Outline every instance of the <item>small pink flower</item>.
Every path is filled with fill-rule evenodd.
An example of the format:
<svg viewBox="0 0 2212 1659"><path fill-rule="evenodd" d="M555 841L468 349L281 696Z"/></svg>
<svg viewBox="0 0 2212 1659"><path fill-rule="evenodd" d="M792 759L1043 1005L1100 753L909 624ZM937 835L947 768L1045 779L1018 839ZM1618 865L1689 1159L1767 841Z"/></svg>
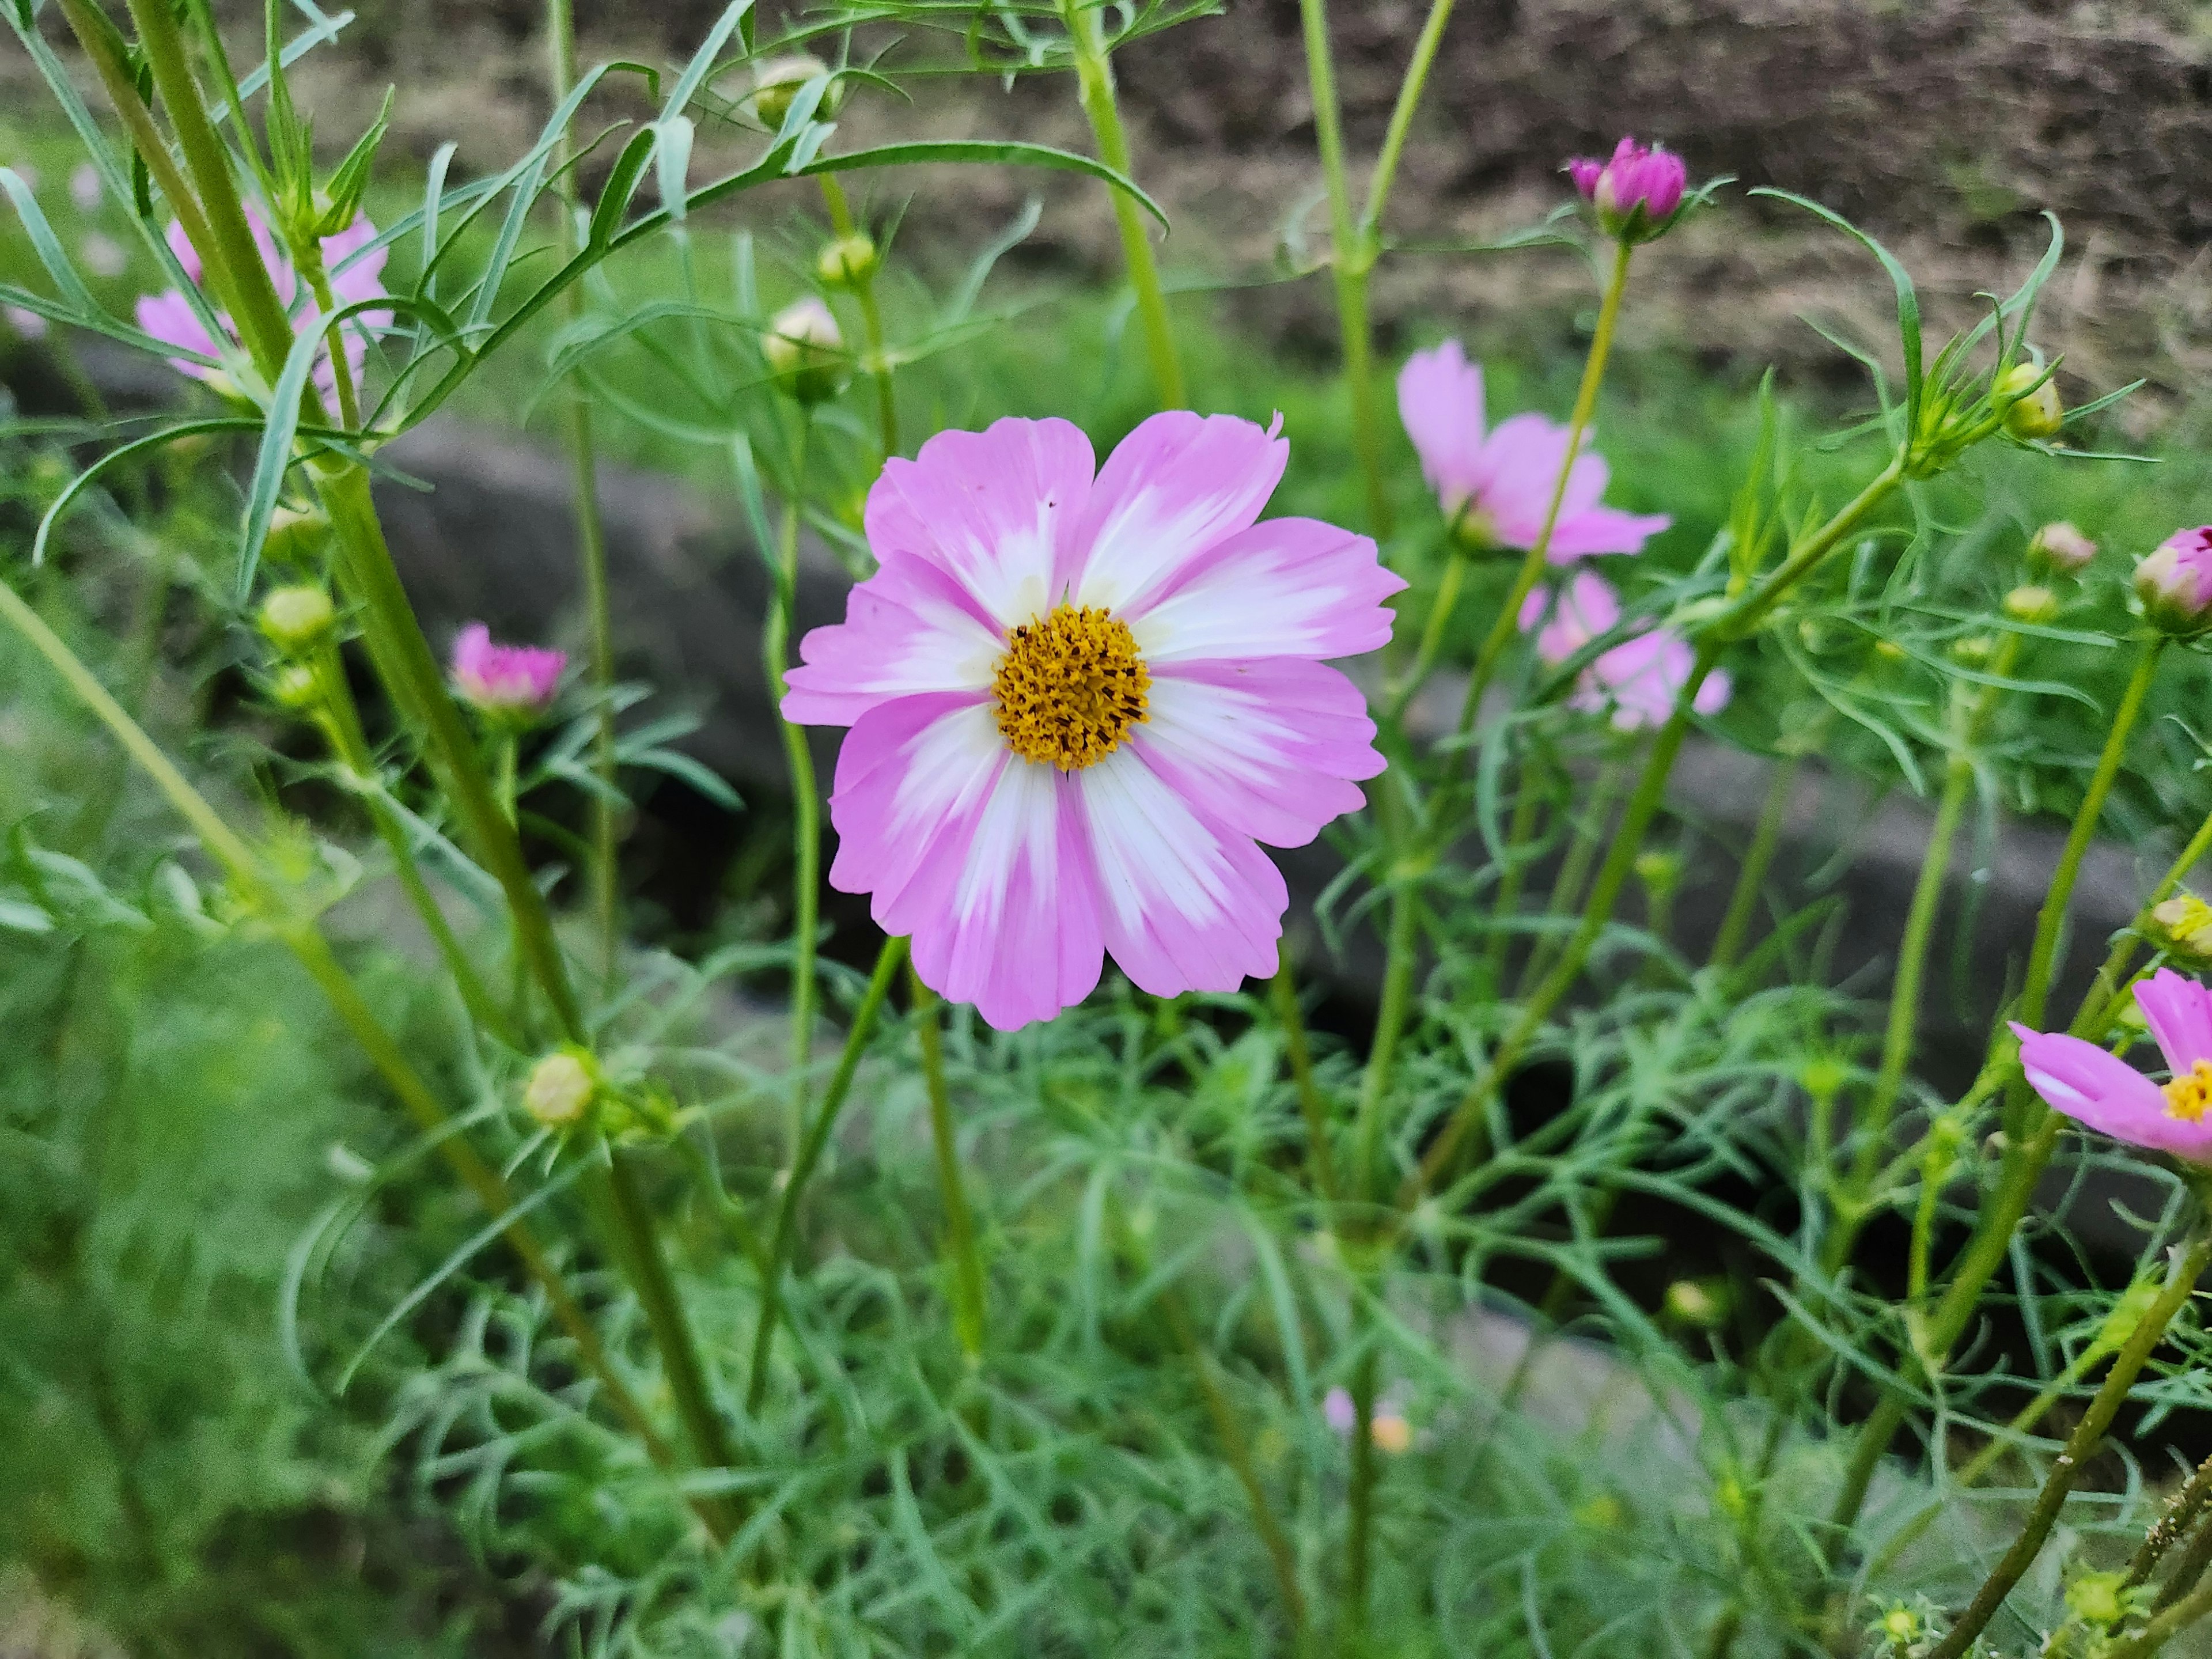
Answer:
<svg viewBox="0 0 2212 1659"><path fill-rule="evenodd" d="M112 238L101 232L93 231L87 234L80 246L79 253L83 264L97 276L110 278L121 275L127 267L128 260L124 250Z"/></svg>
<svg viewBox="0 0 2212 1659"><path fill-rule="evenodd" d="M1401 416L1429 482L1459 534L1477 545L1529 549L1538 538L1567 449L1568 429L1533 411L1510 416L1486 433L1483 372L1455 339L1408 359L1397 381ZM1610 475L1605 460L1593 453L1576 459L1546 557L1556 564L1600 553L1635 553L1671 522L1665 515L1632 515L1599 504Z"/></svg>
<svg viewBox="0 0 2212 1659"><path fill-rule="evenodd" d="M1579 156L1565 163L1577 191L1595 207L1601 227L1610 234L1644 240L1662 231L1680 208L1686 186L1686 167L1680 157L1659 146L1640 147L1631 136L1623 136L1609 161Z"/></svg>
<svg viewBox="0 0 2212 1659"><path fill-rule="evenodd" d="M1323 1402L1323 1416L1328 1426L1340 1436L1350 1436L1358 1420L1355 1403L1348 1390L1340 1385L1327 1390Z"/></svg>
<svg viewBox="0 0 2212 1659"><path fill-rule="evenodd" d="M47 319L22 307L10 306L0 307L0 319L22 340L35 341L44 337L48 330Z"/></svg>
<svg viewBox="0 0 2212 1659"><path fill-rule="evenodd" d="M104 190L98 170L91 161L81 162L72 172L69 182L69 191L74 204L81 211L90 212L100 207Z"/></svg>
<svg viewBox="0 0 2212 1659"><path fill-rule="evenodd" d="M2038 1033L2015 1022L2010 1027L2020 1041L2021 1062L2029 1083L2049 1105L2096 1131L2134 1146L2168 1152L2194 1164L2212 1164L2212 992L2166 968L2135 986L2136 1001L2171 1070L2170 1081L2159 1085L2099 1045L2062 1033Z"/></svg>
<svg viewBox="0 0 2212 1659"><path fill-rule="evenodd" d="M2154 623L2172 633L2197 633L2212 623L2212 525L2177 531L2137 565L2134 578L2136 589Z"/></svg>
<svg viewBox="0 0 2212 1659"><path fill-rule="evenodd" d="M1289 445L1251 422L1175 411L1146 419L1097 469L1090 441L1064 420L1002 419L983 432L941 431L912 459L887 460L866 505L866 531L880 569L853 591L845 622L809 634L781 707L794 722L851 726L838 757L830 816L841 842L829 880L842 891L870 893L873 918L887 933L911 934L913 963L925 981L1004 1030L1054 1016L1097 986L1106 953L1146 992L1225 991L1273 972L1287 894L1281 874L1256 843L1297 847L1364 799L1358 783L1383 769L1363 697L1327 660L1370 652L1388 640L1392 617L1380 601L1406 584L1380 567L1373 541L1311 519L1258 520L1285 466Z"/></svg>
<svg viewBox="0 0 2212 1659"><path fill-rule="evenodd" d="M1413 1429L1394 1390L1376 1401L1370 1419L1370 1438L1378 1449L1390 1455L1401 1454L1412 1446ZM1331 1388L1323 1397L1322 1413L1326 1425L1339 1436L1350 1437L1357 1425L1357 1408L1350 1393L1341 1386Z"/></svg>
<svg viewBox="0 0 2212 1659"><path fill-rule="evenodd" d="M1544 622L1535 645L1540 662L1556 667L1619 624L1621 610L1612 586L1595 573L1582 569L1558 594L1554 609L1553 594L1542 587L1533 589L1523 604L1517 623L1523 634Z"/></svg>
<svg viewBox="0 0 2212 1659"><path fill-rule="evenodd" d="M388 251L380 246L362 252L376 237L374 225L363 214L349 228L322 239L321 248L333 299L339 307L381 297L386 292L380 278ZM239 349L235 327L228 316L218 314L224 337L219 342L210 335L181 290L173 289L137 301L137 319L141 330L166 344L217 360ZM295 334L317 325L321 313L256 207L248 203L245 210L254 240L279 298L291 314ZM357 380L367 357L367 331L388 326L392 313L379 310L356 314L343 329L347 362ZM203 263L179 224L173 222L166 237L190 282L201 284ZM221 389L231 384L222 370L186 359L170 359L176 369ZM335 395L336 376L325 340L313 369L313 380L326 399Z"/></svg>
<svg viewBox="0 0 2212 1659"><path fill-rule="evenodd" d="M494 644L487 626L480 623L466 625L455 640L452 661L453 681L462 698L485 715L499 718L535 717L551 702L568 660L566 653L552 648Z"/></svg>

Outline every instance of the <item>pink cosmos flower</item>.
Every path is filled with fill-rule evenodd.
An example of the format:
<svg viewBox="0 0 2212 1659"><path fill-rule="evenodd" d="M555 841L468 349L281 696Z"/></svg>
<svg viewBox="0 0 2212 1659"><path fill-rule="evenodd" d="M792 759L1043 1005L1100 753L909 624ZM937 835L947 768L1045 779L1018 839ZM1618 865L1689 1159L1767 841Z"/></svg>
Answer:
<svg viewBox="0 0 2212 1659"><path fill-rule="evenodd" d="M346 229L322 239L321 247L334 301L342 307L384 295L380 276L388 251L380 246L362 252L377 235L374 224L362 214ZM228 315L217 316L225 337L219 343L204 325L182 291L174 289L138 300L136 317L142 331L165 343L217 360L239 349L235 327ZM256 207L248 203L245 210L253 238L280 300L291 313L295 333L316 325L321 313ZM359 314L343 330L347 361L357 381L366 359L367 338L362 330L388 326L392 313L374 311ZM170 247L195 287L201 283L204 264L179 224L173 221L166 235ZM231 384L223 371L186 359L170 359L174 368L221 389ZM313 369L313 380L326 398L335 396L336 377L325 342Z"/></svg>
<svg viewBox="0 0 2212 1659"><path fill-rule="evenodd" d="M2138 563L2134 578L2136 588L2153 621L2172 632L2190 633L2199 631L2212 619L2212 525L2177 531Z"/></svg>
<svg viewBox="0 0 2212 1659"><path fill-rule="evenodd" d="M1148 418L1097 470L1089 441L1065 420L1002 419L983 432L939 432L913 460L889 459L867 500L865 530L881 568L853 591L845 622L809 634L781 708L794 722L851 726L837 763L830 814L841 842L829 879L840 890L870 893L874 919L887 933L911 934L913 963L927 983L1008 1030L1079 1003L1098 982L1105 952L1146 992L1224 991L1274 971L1286 887L1256 842L1297 847L1364 799L1357 783L1382 770L1361 694L1325 660L1371 651L1389 638L1392 615L1379 601L1406 585L1380 567L1373 541L1310 519L1257 520L1285 468L1288 444L1249 421L1176 411Z"/></svg>
<svg viewBox="0 0 2212 1659"><path fill-rule="evenodd" d="M1537 541L1567 448L1568 428L1532 411L1510 416L1486 434L1484 385L1480 365L1468 360L1458 340L1449 340L1434 349L1410 356L1398 380L1401 417L1421 462L1423 472L1458 533L1475 544L1528 550ZM1650 537L1668 527L1667 516L1630 514L1599 504L1609 477L1606 461L1593 453L1576 459L1546 557L1556 564L1596 554L1639 552Z"/></svg>
<svg viewBox="0 0 2212 1659"><path fill-rule="evenodd" d="M568 660L566 653L553 648L495 644L485 624L476 623L465 626L456 638L451 662L454 686L465 701L488 716L506 719L536 716L550 703Z"/></svg>
<svg viewBox="0 0 2212 1659"><path fill-rule="evenodd" d="M1633 231L1655 235L1678 211L1686 187L1686 167L1681 158L1659 146L1640 147L1630 135L1622 137L1609 161L1580 156L1569 161L1565 166L1579 193L1595 208L1601 227L1615 236Z"/></svg>
<svg viewBox="0 0 2212 1659"><path fill-rule="evenodd" d="M1569 706L1588 712L1611 711L1613 725L1620 731L1634 731L1664 723L1691 674L1695 653L1687 642L1670 629L1656 626L1603 652L1583 672ZM1543 623L1535 644L1540 661L1557 666L1620 624L1621 606L1611 586L1592 572L1580 571L1555 596L1540 588L1530 592L1516 621L1524 634ZM1726 671L1715 671L1701 685L1692 707L1699 714L1712 715L1728 705L1733 685Z"/></svg>
<svg viewBox="0 0 2212 1659"><path fill-rule="evenodd" d="M0 319L23 341L34 341L43 338L48 331L47 319L26 308L10 305L0 307Z"/></svg>
<svg viewBox="0 0 2212 1659"><path fill-rule="evenodd" d="M2138 1146L2168 1152L2195 1164L2212 1164L2212 991L2166 968L2135 986L2136 1001L2171 1070L2170 1081L2159 1085L2097 1044L2063 1033L2039 1033L2014 1022L2027 1080L2050 1106L2102 1133Z"/></svg>

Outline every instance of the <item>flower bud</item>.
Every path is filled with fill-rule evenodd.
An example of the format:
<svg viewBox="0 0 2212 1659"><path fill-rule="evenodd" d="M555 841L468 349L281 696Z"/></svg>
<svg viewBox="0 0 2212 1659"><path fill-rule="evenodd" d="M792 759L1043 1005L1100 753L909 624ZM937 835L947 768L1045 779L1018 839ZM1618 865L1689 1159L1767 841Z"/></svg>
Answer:
<svg viewBox="0 0 2212 1659"><path fill-rule="evenodd" d="M1996 641L1989 635L1978 635L1962 637L1954 641L1949 648L1949 653L1954 660L1969 666L1978 666L1986 662L1994 652Z"/></svg>
<svg viewBox="0 0 2212 1659"><path fill-rule="evenodd" d="M2178 531L2138 563L2133 581L2148 619L2165 632L2179 636L2192 636L2212 626L2212 526L2201 526Z"/></svg>
<svg viewBox="0 0 2212 1659"><path fill-rule="evenodd" d="M1725 1301L1705 1283L1685 1279L1670 1284L1664 1295L1664 1310L1668 1316L1680 1324L1699 1329L1717 1329L1726 1317Z"/></svg>
<svg viewBox="0 0 2212 1659"><path fill-rule="evenodd" d="M833 398L844 384L847 364L842 335L833 313L821 299L810 295L776 313L761 343L763 357L779 387L802 404L812 404Z"/></svg>
<svg viewBox="0 0 2212 1659"><path fill-rule="evenodd" d="M299 713L311 710L320 700L322 690L319 676L313 668L306 664L295 662L283 665L270 679L268 689L271 700L284 708Z"/></svg>
<svg viewBox="0 0 2212 1659"><path fill-rule="evenodd" d="M810 54L795 54L769 60L756 69L752 104L756 116L771 132L781 129L800 88L811 80L830 74L828 66ZM833 80L817 110L824 118L833 115L840 96L840 83Z"/></svg>
<svg viewBox="0 0 2212 1659"><path fill-rule="evenodd" d="M2081 1623L2102 1626L2118 1624L2128 1613L2126 1574L2118 1571L2081 1573L2068 1585L2064 1597L2068 1613Z"/></svg>
<svg viewBox="0 0 2212 1659"><path fill-rule="evenodd" d="M836 238L823 248L816 264L817 276L827 286L837 288L858 288L870 280L878 267L878 254L875 243L866 234L856 231Z"/></svg>
<svg viewBox="0 0 2212 1659"><path fill-rule="evenodd" d="M1850 1079L1850 1070L1844 1061L1832 1055L1819 1055L1807 1060L1799 1070L1798 1083L1808 1097L1818 1102L1832 1102Z"/></svg>
<svg viewBox="0 0 2212 1659"><path fill-rule="evenodd" d="M1376 1448L1389 1455L1403 1454L1412 1443L1412 1430L1407 1419L1394 1412L1378 1410L1370 1419L1370 1437Z"/></svg>
<svg viewBox="0 0 2212 1659"><path fill-rule="evenodd" d="M580 1122L590 1107L599 1083L586 1055L563 1049L543 1057L532 1068L523 1091L523 1108L540 1127L556 1131L566 1130Z"/></svg>
<svg viewBox="0 0 2212 1659"><path fill-rule="evenodd" d="M2100 547L2069 522L2059 521L2042 526L2032 538L2027 550L2031 564L2045 566L2054 571L2074 574L2087 567L2096 556Z"/></svg>
<svg viewBox="0 0 2212 1659"><path fill-rule="evenodd" d="M2170 955L2184 958L2196 964L2212 964L2212 906L2193 894L2182 893L2164 901L2151 909L2149 920L2153 942Z"/></svg>
<svg viewBox="0 0 2212 1659"><path fill-rule="evenodd" d="M544 713L556 696L568 659L565 653L551 648L495 643L485 623L468 624L455 639L451 664L453 684L463 699L489 720L526 726Z"/></svg>
<svg viewBox="0 0 2212 1659"><path fill-rule="evenodd" d="M292 656L305 655L326 636L335 620L335 611L329 597L320 587L302 585L277 588L267 597L259 612L258 625L263 633L279 651Z"/></svg>
<svg viewBox="0 0 2212 1659"><path fill-rule="evenodd" d="M2032 623L2048 623L2058 615L2059 601L2049 587L2025 584L2014 588L2005 596L2002 605L2005 613L2014 620Z"/></svg>
<svg viewBox="0 0 2212 1659"><path fill-rule="evenodd" d="M2044 365L2021 362L2006 372L1996 382L1994 393L2000 401L2012 399L2002 410L2005 431L2014 438L2026 441L2045 440L2056 435L2063 425L2064 410L2052 373Z"/></svg>
<svg viewBox="0 0 2212 1659"><path fill-rule="evenodd" d="M1641 242L1662 234L1679 212L1686 185L1686 168L1681 158L1659 146L1638 146L1632 137L1623 136L1609 161L1578 156L1565 165L1578 192L1593 206L1601 229L1619 239Z"/></svg>
<svg viewBox="0 0 2212 1659"><path fill-rule="evenodd" d="M1646 850L1637 856L1632 868L1640 884L1654 894L1671 894L1679 884L1682 871L1681 859L1678 854L1658 850Z"/></svg>
<svg viewBox="0 0 2212 1659"><path fill-rule="evenodd" d="M1895 1650L1904 1650L1922 1641L1926 1633L1924 1622L1920 1614L1902 1602L1892 1605L1878 1620L1875 1628L1878 1634Z"/></svg>

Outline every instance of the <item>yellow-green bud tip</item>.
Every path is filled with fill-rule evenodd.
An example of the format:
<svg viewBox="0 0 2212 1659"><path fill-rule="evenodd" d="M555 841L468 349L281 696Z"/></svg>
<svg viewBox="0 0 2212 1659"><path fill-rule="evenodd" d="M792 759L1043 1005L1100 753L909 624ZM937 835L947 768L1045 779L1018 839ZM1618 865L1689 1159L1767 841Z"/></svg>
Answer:
<svg viewBox="0 0 2212 1659"><path fill-rule="evenodd" d="M834 396L842 387L847 365L842 334L833 313L820 298L810 295L792 304L775 315L762 338L762 351L768 369L780 388L803 404L818 403Z"/></svg>
<svg viewBox="0 0 2212 1659"><path fill-rule="evenodd" d="M2056 596L2050 588L2042 586L2026 585L2014 588L2004 597L2003 608L2008 616L2018 621L2033 623L2047 623L2057 617L2059 607Z"/></svg>
<svg viewBox="0 0 2212 1659"><path fill-rule="evenodd" d="M525 1087L522 1103L531 1117L542 1127L556 1130L567 1129L581 1121L590 1106L598 1085L592 1071L583 1058L567 1050L544 1056L532 1068Z"/></svg>
<svg viewBox="0 0 2212 1659"><path fill-rule="evenodd" d="M292 663L281 669L270 680L268 689L272 700L283 708L297 711L303 711L313 708L320 697L321 690L319 676L313 668L304 664Z"/></svg>
<svg viewBox="0 0 2212 1659"><path fill-rule="evenodd" d="M319 588L301 584L276 589L267 597L261 609L258 622L262 633L280 650L290 654L302 654L321 641L332 625L336 616L330 597Z"/></svg>
<svg viewBox="0 0 2212 1659"><path fill-rule="evenodd" d="M753 95L753 111L763 125L773 131L781 129L800 88L813 79L830 73L826 64L808 54L794 54L769 60L756 69ZM833 82L816 112L825 118L834 113L840 84Z"/></svg>
<svg viewBox="0 0 2212 1659"><path fill-rule="evenodd" d="M2014 438L2026 441L2048 440L2062 429L2065 410L2054 380L2046 367L2028 362L2016 364L2000 377L1994 390L1996 400L2002 407L2004 429Z"/></svg>
<svg viewBox="0 0 2212 1659"><path fill-rule="evenodd" d="M1692 1280L1678 1280L1668 1286L1664 1297L1664 1309L1668 1316L1680 1323L1702 1329L1716 1328L1726 1316L1723 1300L1705 1284Z"/></svg>
<svg viewBox="0 0 2212 1659"><path fill-rule="evenodd" d="M873 275L878 264L878 249L870 236L857 231L836 238L823 247L817 261L817 277L828 287L857 288L867 282Z"/></svg>

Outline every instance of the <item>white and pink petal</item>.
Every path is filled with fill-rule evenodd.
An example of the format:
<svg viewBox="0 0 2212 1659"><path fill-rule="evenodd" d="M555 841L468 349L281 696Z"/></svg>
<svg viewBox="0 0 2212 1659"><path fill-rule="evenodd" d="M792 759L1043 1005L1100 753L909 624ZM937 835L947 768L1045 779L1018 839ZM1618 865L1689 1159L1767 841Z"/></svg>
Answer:
<svg viewBox="0 0 2212 1659"><path fill-rule="evenodd" d="M1404 580L1380 565L1374 541L1314 519L1285 518L1266 520L1226 538L1188 566L1176 583L1123 614L1148 664L1288 657L1321 660L1353 656L1377 648L1389 639L1395 617L1381 601L1407 586Z"/></svg>
<svg viewBox="0 0 2212 1659"><path fill-rule="evenodd" d="M1238 417L1170 411L1148 417L1115 447L1099 473L1074 544L1075 562L1066 572L1066 587L1079 605L1101 607L1127 616L1152 593L1181 580L1190 567L1227 539L1255 525L1287 465L1288 444L1276 432Z"/></svg>
<svg viewBox="0 0 2212 1659"><path fill-rule="evenodd" d="M2169 1115L2164 1092L2148 1078L2094 1043L2063 1033L2037 1033L2014 1022L2011 1028L2020 1041L2021 1063L2029 1083L2048 1104L2094 1130L2132 1145L2203 1161L2212 1151L2212 1122L2192 1123Z"/></svg>
<svg viewBox="0 0 2212 1659"><path fill-rule="evenodd" d="M933 692L987 690L992 684L997 662L1005 649L1004 637L963 586L939 566L908 555L894 555L878 573L850 591L845 622L811 630L800 642L801 664L787 672L784 717L801 725L846 725L890 698Z"/></svg>
<svg viewBox="0 0 2212 1659"><path fill-rule="evenodd" d="M2175 1073L2187 1073L2197 1060L2212 1060L2212 993L2199 982L2164 967L2135 986L2134 998L2169 1066Z"/></svg>

